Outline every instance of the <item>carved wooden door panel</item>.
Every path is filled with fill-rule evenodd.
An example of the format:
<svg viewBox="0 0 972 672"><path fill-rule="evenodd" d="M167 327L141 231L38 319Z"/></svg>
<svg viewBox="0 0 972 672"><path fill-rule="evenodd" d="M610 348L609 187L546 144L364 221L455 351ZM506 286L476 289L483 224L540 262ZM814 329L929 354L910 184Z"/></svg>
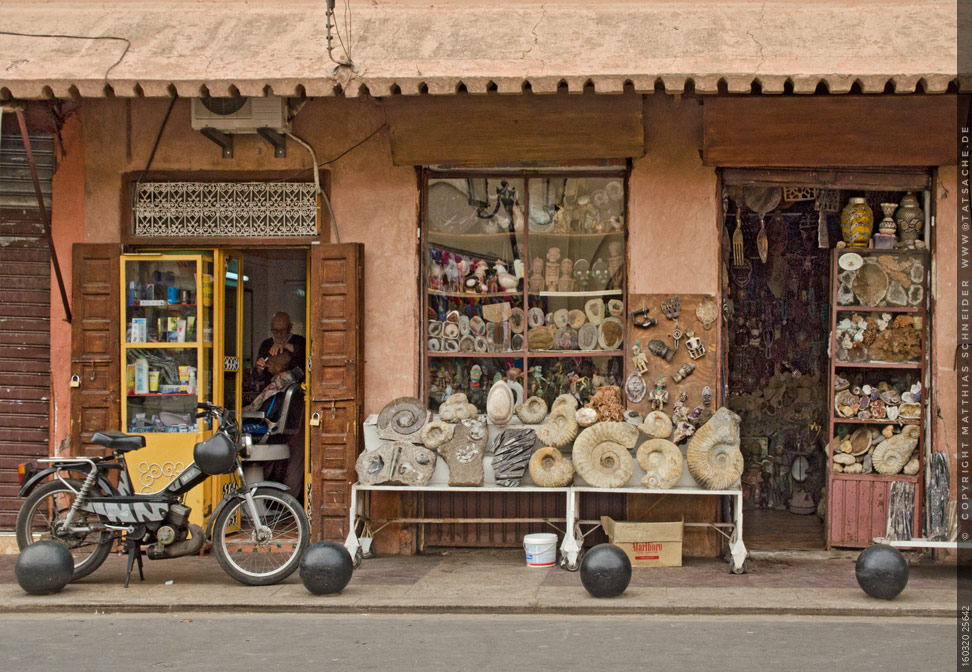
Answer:
<svg viewBox="0 0 972 672"><path fill-rule="evenodd" d="M90 437L96 431L104 429L120 429L119 308L119 246L114 244L75 244L73 248L72 287L73 322L72 327L71 452L76 455L90 455L103 454L103 448L90 443Z"/></svg>
<svg viewBox="0 0 972 672"><path fill-rule="evenodd" d="M311 340L309 359L310 395L311 519L314 539L342 540L348 533L351 483L355 480L354 464L361 447L361 424L363 420L363 245L355 243L315 246L311 248L310 297L311 311L308 334Z"/></svg>

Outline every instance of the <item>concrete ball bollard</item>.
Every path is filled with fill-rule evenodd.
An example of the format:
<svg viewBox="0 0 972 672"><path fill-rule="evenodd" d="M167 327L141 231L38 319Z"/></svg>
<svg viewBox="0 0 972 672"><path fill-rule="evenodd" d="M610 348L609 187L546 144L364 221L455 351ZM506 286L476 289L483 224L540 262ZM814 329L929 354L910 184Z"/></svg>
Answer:
<svg viewBox="0 0 972 672"><path fill-rule="evenodd" d="M55 541L46 540L31 544L21 551L15 565L15 574L17 582L24 591L32 595L44 595L58 593L72 580L74 569L74 559L67 547Z"/></svg>
<svg viewBox="0 0 972 672"><path fill-rule="evenodd" d="M328 541L321 541L313 544L307 549L301 560L299 571L299 575L305 587L311 593L317 595L339 594L351 580L353 569L353 561L348 551L343 545Z"/></svg>
<svg viewBox="0 0 972 672"><path fill-rule="evenodd" d="M862 551L857 560L855 567L855 573L858 583L864 592L873 598L890 600L895 598L903 591L907 584L909 575L909 570L907 562L899 550L889 545L875 544Z"/></svg>
<svg viewBox="0 0 972 672"><path fill-rule="evenodd" d="M585 555L581 563L580 572L582 582L586 590L595 598L614 597L622 594L629 585L632 574L632 568L629 558L618 546L607 543L603 543L591 548Z"/></svg>

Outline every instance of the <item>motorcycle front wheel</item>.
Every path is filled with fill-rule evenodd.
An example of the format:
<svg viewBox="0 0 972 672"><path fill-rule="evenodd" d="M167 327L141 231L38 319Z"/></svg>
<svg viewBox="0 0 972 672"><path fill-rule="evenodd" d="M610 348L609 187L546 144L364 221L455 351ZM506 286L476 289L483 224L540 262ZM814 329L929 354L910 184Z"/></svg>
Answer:
<svg viewBox="0 0 972 672"><path fill-rule="evenodd" d="M258 488L253 491L259 521L253 521L244 498L240 497L233 500L220 512L214 524L212 541L216 557L224 571L237 581L249 585L271 585L283 580L298 568L303 553L309 543L309 525L301 505L289 494L270 488Z"/></svg>
<svg viewBox="0 0 972 672"><path fill-rule="evenodd" d="M86 533L59 533L57 529L68 513L82 484L74 479L65 479L67 483L57 480L40 485L27 497L18 514L16 525L16 537L20 551L33 543L44 540L53 540L65 545L70 551L74 559L73 581L89 575L102 565L110 553L113 535L107 531L94 531ZM73 520L74 525L82 527L101 522L96 514L78 510Z"/></svg>

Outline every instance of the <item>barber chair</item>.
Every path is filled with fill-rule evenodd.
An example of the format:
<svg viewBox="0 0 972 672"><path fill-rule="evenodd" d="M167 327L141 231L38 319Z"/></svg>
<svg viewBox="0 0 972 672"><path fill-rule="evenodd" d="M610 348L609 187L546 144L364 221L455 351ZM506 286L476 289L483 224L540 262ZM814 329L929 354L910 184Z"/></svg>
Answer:
<svg viewBox="0 0 972 672"><path fill-rule="evenodd" d="M301 431L304 416L303 409L304 396L300 380L288 386L266 401L259 411L242 411L242 430L244 437L244 443L248 444L247 457L243 459L244 467L244 478L247 483L265 480L264 468L267 462L290 458L290 448L288 443L293 436Z"/></svg>

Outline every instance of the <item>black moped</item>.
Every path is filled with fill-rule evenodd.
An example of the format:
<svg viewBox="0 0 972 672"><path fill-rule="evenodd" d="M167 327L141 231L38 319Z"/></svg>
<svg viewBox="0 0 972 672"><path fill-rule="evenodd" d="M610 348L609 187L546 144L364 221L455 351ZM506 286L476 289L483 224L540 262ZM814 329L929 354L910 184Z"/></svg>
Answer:
<svg viewBox="0 0 972 672"><path fill-rule="evenodd" d="M30 463L20 466L20 496L27 498L19 512L15 530L20 549L43 539L53 539L68 547L75 559L73 581L93 573L105 560L119 536L128 555L125 587L136 564L142 579L142 553L155 560L197 554L209 540L221 567L233 578L247 585L269 585L283 580L295 570L309 541L309 524L300 503L287 493L284 484L267 481L245 483L241 459L247 451L236 413L205 401L196 417L217 423L213 436L195 445L193 461L161 491L145 494L134 493L124 454L145 446L144 436L113 431L96 432L91 441L112 451L109 456L39 459L42 469ZM183 496L208 476L229 473L232 481L224 490L224 497L213 511L206 530L189 522L190 508L183 504ZM117 471L117 487L109 475Z"/></svg>

